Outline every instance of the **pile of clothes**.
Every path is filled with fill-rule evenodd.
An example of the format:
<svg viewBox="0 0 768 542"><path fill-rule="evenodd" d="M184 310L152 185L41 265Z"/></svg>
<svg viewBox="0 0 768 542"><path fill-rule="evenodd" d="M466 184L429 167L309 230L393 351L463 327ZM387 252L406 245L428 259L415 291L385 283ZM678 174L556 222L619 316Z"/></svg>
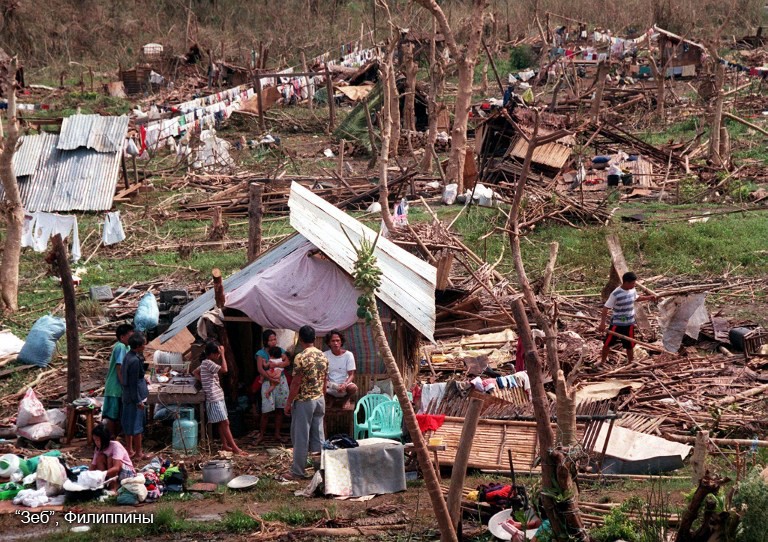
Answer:
<svg viewBox="0 0 768 542"><path fill-rule="evenodd" d="M117 504L132 505L143 502L154 502L167 492L182 492L187 479L187 474L183 465L172 465L169 459L164 460L156 456L135 476L121 481L121 487L118 492Z"/></svg>

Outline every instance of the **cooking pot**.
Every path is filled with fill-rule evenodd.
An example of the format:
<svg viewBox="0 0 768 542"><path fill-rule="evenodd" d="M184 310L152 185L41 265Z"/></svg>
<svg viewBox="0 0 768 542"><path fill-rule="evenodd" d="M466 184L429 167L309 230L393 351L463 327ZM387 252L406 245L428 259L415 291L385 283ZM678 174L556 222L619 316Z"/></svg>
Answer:
<svg viewBox="0 0 768 542"><path fill-rule="evenodd" d="M202 464L203 480L206 483L225 484L234 478L232 463L230 460L212 460Z"/></svg>

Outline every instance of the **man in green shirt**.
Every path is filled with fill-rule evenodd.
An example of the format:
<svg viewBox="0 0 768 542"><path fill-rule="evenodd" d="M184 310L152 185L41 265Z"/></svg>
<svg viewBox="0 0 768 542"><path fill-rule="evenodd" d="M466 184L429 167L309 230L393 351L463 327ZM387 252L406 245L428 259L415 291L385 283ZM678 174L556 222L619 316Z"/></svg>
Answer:
<svg viewBox="0 0 768 542"><path fill-rule="evenodd" d="M129 350L128 341L134 331L133 326L126 324L122 324L117 327L116 332L117 341L114 346L111 353L104 392L104 402L102 408L102 415L107 421L107 425L111 434L117 436L120 432L120 423L122 395L122 375L121 366L125 355Z"/></svg>
<svg viewBox="0 0 768 542"><path fill-rule="evenodd" d="M288 479L300 479L305 477L305 469L308 452L321 452L324 437L323 422L325 411L324 395L328 370L328 361L324 354L314 346L316 334L313 327L306 325L299 330L299 341L303 351L295 357L293 373L289 394L285 408L285 414L291 416L291 436L293 447L293 460L290 472L283 476Z"/></svg>

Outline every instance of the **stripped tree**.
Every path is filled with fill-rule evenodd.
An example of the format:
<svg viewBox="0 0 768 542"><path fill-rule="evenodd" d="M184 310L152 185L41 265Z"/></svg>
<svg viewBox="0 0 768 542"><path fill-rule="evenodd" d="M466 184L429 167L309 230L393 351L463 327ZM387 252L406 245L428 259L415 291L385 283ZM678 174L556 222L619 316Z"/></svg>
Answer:
<svg viewBox="0 0 768 542"><path fill-rule="evenodd" d="M469 36L466 46L459 46L455 34L449 24L448 19L436 0L416 0L416 2L426 9L433 15L442 34L446 45L457 67L458 75L458 86L455 104L453 128L451 132L452 139L449 163L447 175L448 179L457 183L459 193L464 192L464 183L463 174L467 141L467 127L472 97L474 70L480 48L484 21L484 12L488 4L488 0L471 0L472 7L466 26Z"/></svg>
<svg viewBox="0 0 768 542"><path fill-rule="evenodd" d="M385 364L388 376L392 381L393 389L402 409L406 427L410 435L425 482L441 535L441 541L457 541L457 535L452 525L449 512L437 476L430 459L426 441L419 428L414 409L407 395L407 389L398 365L387 340L382 322L378 311L375 294L381 283L382 272L378 265L374 252L377 239L372 242L364 237L360 240L360 246L356 246L347 236L356 253L356 259L353 270L354 284L362 293L358 301L358 316L364 318L371 327L374 339Z"/></svg>
<svg viewBox="0 0 768 542"><path fill-rule="evenodd" d="M433 19L432 35L430 41L429 61L430 69L430 89L428 99L428 128L427 141L423 160L421 164L421 169L429 172L432 168L432 159L435 152L435 145L437 138L438 121L440 116L446 107L442 100L445 84L445 58L442 53L438 54L436 42L437 26L437 22Z"/></svg>
<svg viewBox="0 0 768 542"><path fill-rule="evenodd" d="M520 132L528 145L521 173L517 184L506 228L508 232L516 272L522 296L512 307L525 352L526 365L531 381L531 388L541 454L542 476L542 502L558 540L573 537L577 540L587 540L588 536L582 522L578 505L578 490L575 483L576 461L582 457L576 435L575 394L560 367L557 346L556 305L541 306L528 279L523 262L520 241L519 215L526 182L530 171L534 150L538 146L555 141L571 133L565 130L539 136L539 116L537 111L531 138ZM548 368L555 382L558 433L555 438L550 425L548 402L543 386L542 370L522 301L526 303L538 325L545 334L545 345ZM546 274L551 274L557 253L556 245L552 247ZM546 276L545 283L550 281Z"/></svg>
<svg viewBox="0 0 768 542"><path fill-rule="evenodd" d="M1 122L0 125L0 178L4 190L3 213L6 219L6 235L0 267L0 308L9 311L17 311L18 305L19 267L20 261L22 230L24 218L24 211L19 188L13 165L13 158L19 139L19 131L16 110L16 83L15 79L18 61L16 57L11 58L0 48L0 89L7 98L7 133L3 133Z"/></svg>

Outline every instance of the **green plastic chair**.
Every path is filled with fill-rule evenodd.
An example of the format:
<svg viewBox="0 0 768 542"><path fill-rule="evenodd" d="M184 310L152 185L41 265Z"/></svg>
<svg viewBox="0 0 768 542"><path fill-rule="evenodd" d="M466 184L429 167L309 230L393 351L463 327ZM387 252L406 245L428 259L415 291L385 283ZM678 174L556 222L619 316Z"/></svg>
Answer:
<svg viewBox="0 0 768 542"><path fill-rule="evenodd" d="M402 440L402 427L403 413L398 401L388 401L377 406L374 410L371 419L371 429L368 431L371 437L385 438Z"/></svg>
<svg viewBox="0 0 768 542"><path fill-rule="evenodd" d="M354 412L353 419L353 435L356 440L360 439L363 434L370 434L372 414L376 407L383 403L391 400L386 394L367 394L358 399ZM360 420L362 410L362 415L363 421Z"/></svg>

